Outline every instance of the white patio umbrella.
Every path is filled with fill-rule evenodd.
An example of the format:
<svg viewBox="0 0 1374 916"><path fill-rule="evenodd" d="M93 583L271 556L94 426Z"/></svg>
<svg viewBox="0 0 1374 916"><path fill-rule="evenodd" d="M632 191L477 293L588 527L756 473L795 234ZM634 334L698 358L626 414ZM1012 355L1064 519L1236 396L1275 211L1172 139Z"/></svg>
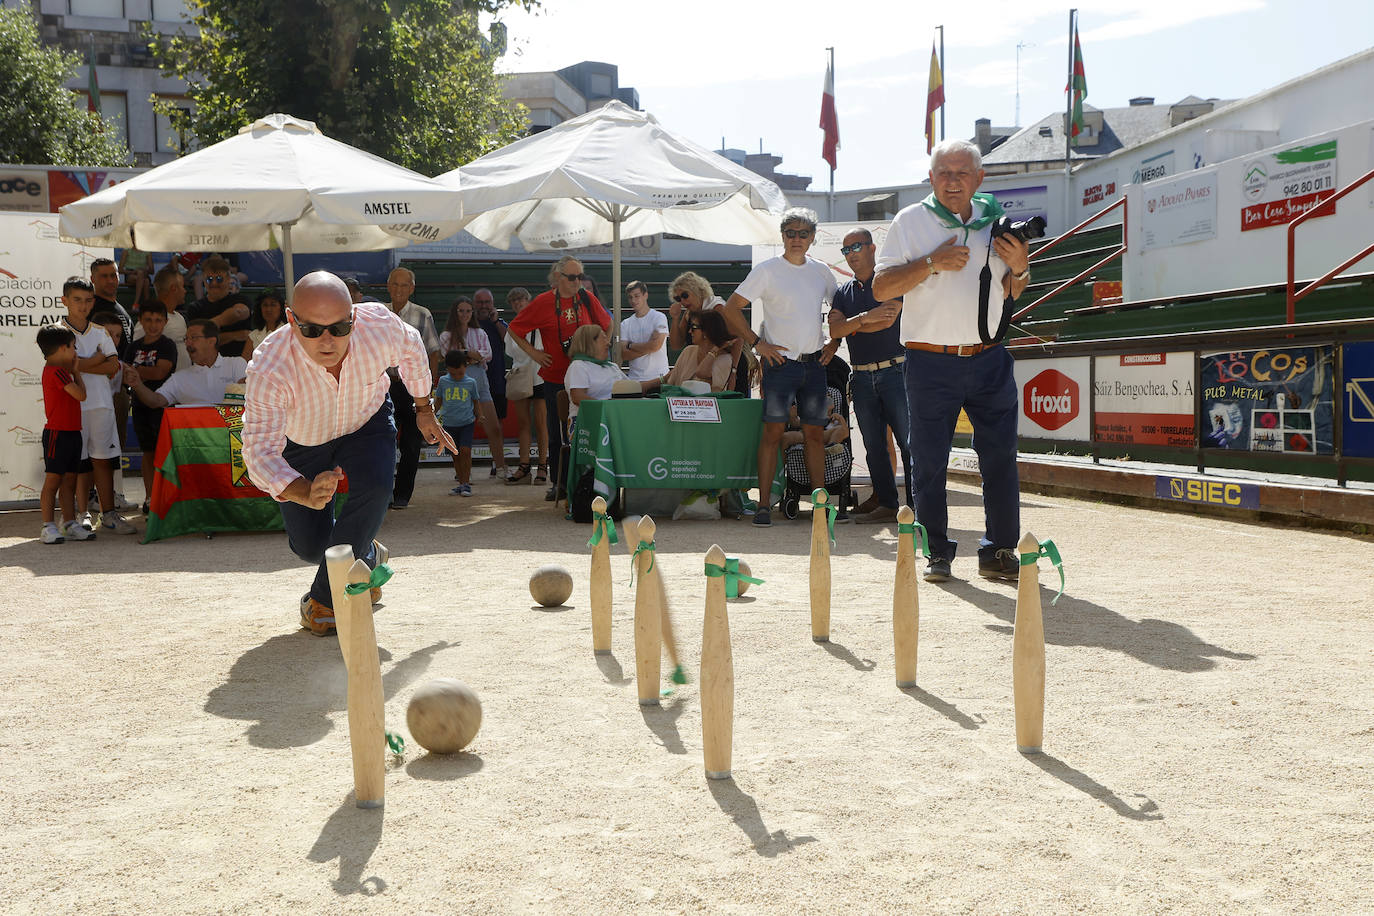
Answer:
<svg viewBox="0 0 1374 916"><path fill-rule="evenodd" d="M463 228L486 244L506 250L514 236L529 250L558 250L610 243L612 247L614 315L618 334L621 288L620 238L669 233L707 241L739 245L777 243L777 218L788 205L778 185L663 127L653 116L614 102L502 148L435 178L462 191L464 212L474 218Z"/></svg>
<svg viewBox="0 0 1374 916"><path fill-rule="evenodd" d="M312 122L274 113L240 130L235 136L61 208L59 234L64 241L124 247L134 245L145 251L244 251L282 248L288 298L294 282L292 252L374 251L445 238L462 228L461 195L452 183L440 184L425 176L325 136Z"/></svg>

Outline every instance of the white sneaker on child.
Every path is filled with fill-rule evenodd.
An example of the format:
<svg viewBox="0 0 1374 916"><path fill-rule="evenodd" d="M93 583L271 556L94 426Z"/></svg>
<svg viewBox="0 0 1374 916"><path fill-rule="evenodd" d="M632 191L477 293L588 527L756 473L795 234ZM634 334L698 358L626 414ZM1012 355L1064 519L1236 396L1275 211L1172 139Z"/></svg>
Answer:
<svg viewBox="0 0 1374 916"><path fill-rule="evenodd" d="M65 539L55 523L51 522L47 522L42 525L40 537L43 544L63 544Z"/></svg>
<svg viewBox="0 0 1374 916"><path fill-rule="evenodd" d="M66 523L63 529L63 534L67 539L75 541L82 541L91 539L95 539L96 535L94 531L77 522L74 521Z"/></svg>

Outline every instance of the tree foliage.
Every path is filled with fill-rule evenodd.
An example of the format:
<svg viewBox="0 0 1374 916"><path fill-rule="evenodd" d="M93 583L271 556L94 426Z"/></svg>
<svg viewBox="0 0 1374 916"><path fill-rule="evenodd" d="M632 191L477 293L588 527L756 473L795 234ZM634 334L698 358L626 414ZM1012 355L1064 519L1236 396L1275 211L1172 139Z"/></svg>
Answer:
<svg viewBox="0 0 1374 916"><path fill-rule="evenodd" d="M199 36L180 35L152 42L153 53L165 71L187 80L191 113L168 111L205 144L218 142L259 117L278 111L314 122L329 136L429 175L445 171L520 137L525 127L522 109L501 97L494 55L481 35L477 13L494 12L510 4L534 5L538 0L187 0Z"/></svg>
<svg viewBox="0 0 1374 916"><path fill-rule="evenodd" d="M87 103L80 95L62 85L77 73L82 62L76 54L42 45L33 15L25 9L0 8L0 87L0 162L89 166L125 166L131 160L126 146L96 113L87 110Z"/></svg>

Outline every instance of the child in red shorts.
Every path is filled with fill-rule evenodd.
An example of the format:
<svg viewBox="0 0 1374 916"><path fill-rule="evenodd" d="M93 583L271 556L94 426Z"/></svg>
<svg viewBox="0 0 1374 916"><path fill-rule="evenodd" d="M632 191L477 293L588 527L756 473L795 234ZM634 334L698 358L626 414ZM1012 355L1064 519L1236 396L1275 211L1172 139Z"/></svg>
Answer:
<svg viewBox="0 0 1374 916"><path fill-rule="evenodd" d="M80 402L85 400L86 392L80 373L76 371L77 356L75 335L66 327L53 325L41 328L37 335L37 343L45 359L42 382L46 421L42 436L45 477L40 499L43 522L40 536L43 544L61 544L67 538L82 540L93 538L94 534L76 521L75 492L82 450ZM63 529L58 528L55 518L56 503L60 499L65 525Z"/></svg>

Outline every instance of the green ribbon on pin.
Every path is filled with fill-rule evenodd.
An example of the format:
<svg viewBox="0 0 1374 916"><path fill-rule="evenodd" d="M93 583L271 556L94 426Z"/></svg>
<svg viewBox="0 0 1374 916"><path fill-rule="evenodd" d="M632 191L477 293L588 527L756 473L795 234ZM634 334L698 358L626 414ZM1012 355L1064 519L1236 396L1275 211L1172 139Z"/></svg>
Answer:
<svg viewBox="0 0 1374 916"><path fill-rule="evenodd" d="M1041 556L1047 557L1058 570L1061 581L1060 589L1051 603L1055 604L1062 595L1065 587L1065 578L1061 556L1053 540L1047 539L1039 542L1040 548L1036 553L1020 553L1020 567L1035 566Z"/></svg>
<svg viewBox="0 0 1374 916"><path fill-rule="evenodd" d="M765 584L762 579L744 575L739 572L739 558L727 558L725 566L708 563L704 564L705 575L709 577L724 577L726 581L726 592L727 598L739 598L739 591L738 586L741 581L751 584Z"/></svg>
<svg viewBox="0 0 1374 916"><path fill-rule="evenodd" d="M899 523L899 540L902 535L912 535L913 550L928 559L931 555L928 544L928 534L919 521L911 524L905 524ZM916 536L919 532L919 542Z"/></svg>
<svg viewBox="0 0 1374 916"><path fill-rule="evenodd" d="M374 588L378 588L387 583L393 576L393 570L386 564L378 564L371 572L369 580L365 582L347 584L345 590L348 595L357 595Z"/></svg>
<svg viewBox="0 0 1374 916"><path fill-rule="evenodd" d="M834 502L828 501L822 504L817 502L819 495L828 492L825 488L818 488L813 491L812 496L813 511L818 507L824 510L827 516L828 532L831 547L835 546L834 528L839 508ZM827 495L827 500L834 499Z"/></svg>
<svg viewBox="0 0 1374 916"><path fill-rule="evenodd" d="M634 577L638 554L643 551L651 552L650 562L645 572L651 571L654 566L655 541L639 541L637 546L632 555L630 585L634 585Z"/></svg>
<svg viewBox="0 0 1374 916"><path fill-rule="evenodd" d="M605 513L594 512L594 533L587 543L590 546L595 547L601 540L604 534L608 540L608 544L618 544L618 538L613 520Z"/></svg>
<svg viewBox="0 0 1374 916"><path fill-rule="evenodd" d="M397 756L404 756L405 746L404 738L395 732L385 731L385 740L392 753Z"/></svg>

